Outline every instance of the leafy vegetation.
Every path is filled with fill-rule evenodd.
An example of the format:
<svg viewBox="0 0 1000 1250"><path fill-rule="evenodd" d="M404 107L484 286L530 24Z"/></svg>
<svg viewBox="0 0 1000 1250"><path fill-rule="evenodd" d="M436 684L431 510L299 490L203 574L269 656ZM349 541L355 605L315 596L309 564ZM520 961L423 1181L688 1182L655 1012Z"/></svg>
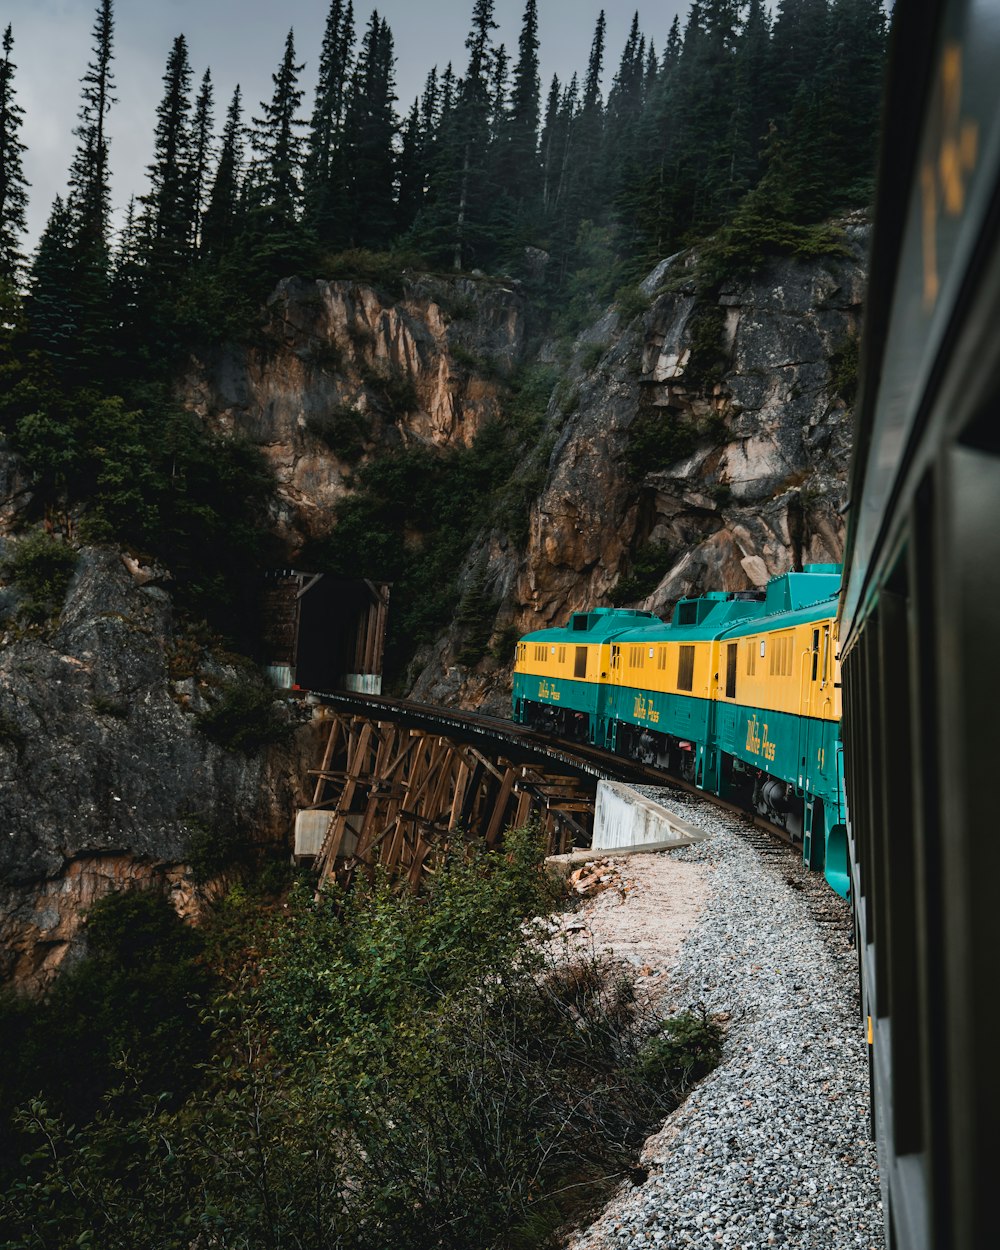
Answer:
<svg viewBox="0 0 1000 1250"><path fill-rule="evenodd" d="M30 621L41 621L60 611L78 562L77 552L65 542L39 529L17 542L12 555L4 564L3 574L16 585L22 595L20 613Z"/></svg>
<svg viewBox="0 0 1000 1250"><path fill-rule="evenodd" d="M834 392L840 396L848 407L853 407L857 392L859 363L859 338L850 334L837 344L830 358L831 384Z"/></svg>
<svg viewBox="0 0 1000 1250"><path fill-rule="evenodd" d="M145 1078L171 1031L151 1033L143 1071L104 1081L105 1097L74 1118L52 1088L25 1100L16 1121L18 1160L8 1153L9 1181L0 1201L7 1246L97 1244L118 1250L138 1244L185 1250L200 1236L225 1245L381 1250L387 1244L415 1247L538 1247L549 1244L554 1229L584 1212L616 1184L648 1129L719 1056L719 1027L699 1013L659 1022L643 1006L625 969L608 961L569 958L545 945L527 920L552 908L553 898L533 830L509 834L504 850L442 861L425 896L396 891L384 879L357 882L352 892L293 890L279 923L254 930L257 955L229 983L192 1039L202 1047L211 1021L214 1047L195 1088L180 1083L166 1099ZM97 977L121 965L133 990L146 970L175 984L160 962L171 954L186 974L192 946L177 947L178 925L142 895L109 902L95 929L100 950L87 977L100 1005L110 996ZM18 1002L0 1017L6 1037L45 1039L50 1007ZM146 1009L136 997L122 1014L132 1022ZM189 1011L168 1000L178 1018L191 1019Z"/></svg>
<svg viewBox="0 0 1000 1250"><path fill-rule="evenodd" d="M620 577L612 592L612 601L615 606L622 606L634 603L648 596L657 586L676 559L675 553L667 543L647 542L638 548L632 560L632 569L630 574Z"/></svg>
<svg viewBox="0 0 1000 1250"><path fill-rule="evenodd" d="M197 728L207 737L218 745L250 755L264 747L287 740L290 730L289 726L276 709L274 690L249 679L224 683L212 705L196 717Z"/></svg>
<svg viewBox="0 0 1000 1250"><path fill-rule="evenodd" d="M340 405L322 413L309 414L306 419L306 428L320 439L340 458L349 462L356 462L363 453L366 442L370 436L370 420L364 412L346 405Z"/></svg>

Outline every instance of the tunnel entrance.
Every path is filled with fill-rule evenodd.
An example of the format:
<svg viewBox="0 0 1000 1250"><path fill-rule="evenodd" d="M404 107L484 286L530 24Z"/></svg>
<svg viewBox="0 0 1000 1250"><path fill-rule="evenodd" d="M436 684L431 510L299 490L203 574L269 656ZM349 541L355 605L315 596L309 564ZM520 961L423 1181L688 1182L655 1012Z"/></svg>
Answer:
<svg viewBox="0 0 1000 1250"><path fill-rule="evenodd" d="M273 682L281 688L323 691L343 690L380 695L390 584L362 579L342 579L329 574L314 574L293 569L279 569L266 574L264 593L264 664Z"/></svg>

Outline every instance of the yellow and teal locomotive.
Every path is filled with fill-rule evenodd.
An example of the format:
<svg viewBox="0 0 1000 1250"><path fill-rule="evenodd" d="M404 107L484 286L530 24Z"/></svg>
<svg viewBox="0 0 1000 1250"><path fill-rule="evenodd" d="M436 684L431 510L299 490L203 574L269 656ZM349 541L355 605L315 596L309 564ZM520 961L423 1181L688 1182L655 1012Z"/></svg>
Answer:
<svg viewBox="0 0 1000 1250"><path fill-rule="evenodd" d="M678 602L668 624L650 612L602 608L572 614L565 628L534 631L518 642L513 683L513 713L515 721L602 747L673 773L703 789L742 805L786 829L801 844L804 862L824 872L831 886L845 898L850 890L844 804L836 620L840 565L807 565L802 572L790 572L771 580L764 594L715 592Z"/></svg>

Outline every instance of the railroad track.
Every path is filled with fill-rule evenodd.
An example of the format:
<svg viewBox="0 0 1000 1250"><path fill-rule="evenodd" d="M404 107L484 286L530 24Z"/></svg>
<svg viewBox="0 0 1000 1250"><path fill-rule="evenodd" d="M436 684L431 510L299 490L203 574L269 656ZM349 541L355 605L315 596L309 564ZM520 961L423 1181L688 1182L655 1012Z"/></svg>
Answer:
<svg viewBox="0 0 1000 1250"><path fill-rule="evenodd" d="M798 847L787 831L734 803L706 792L674 775L648 765L603 751L589 744L566 741L502 718L478 713L438 708L409 701L347 692L312 692L324 704L371 717L400 721L427 731L470 741L503 742L513 753L536 758L540 755L579 773L600 780L647 784L684 793L741 816L747 825L740 833L763 853L768 855L781 853L774 840L790 849Z"/></svg>

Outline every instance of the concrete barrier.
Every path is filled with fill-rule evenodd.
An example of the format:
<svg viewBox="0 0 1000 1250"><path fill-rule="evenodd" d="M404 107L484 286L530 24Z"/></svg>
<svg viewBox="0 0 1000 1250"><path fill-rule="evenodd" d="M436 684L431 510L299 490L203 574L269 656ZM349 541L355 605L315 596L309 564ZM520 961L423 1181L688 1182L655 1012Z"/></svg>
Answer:
<svg viewBox="0 0 1000 1250"><path fill-rule="evenodd" d="M597 789L592 851L618 851L628 848L640 849L644 845L661 849L671 845L684 846L703 839L706 835L702 831L654 800L639 793L628 785L601 781Z"/></svg>

